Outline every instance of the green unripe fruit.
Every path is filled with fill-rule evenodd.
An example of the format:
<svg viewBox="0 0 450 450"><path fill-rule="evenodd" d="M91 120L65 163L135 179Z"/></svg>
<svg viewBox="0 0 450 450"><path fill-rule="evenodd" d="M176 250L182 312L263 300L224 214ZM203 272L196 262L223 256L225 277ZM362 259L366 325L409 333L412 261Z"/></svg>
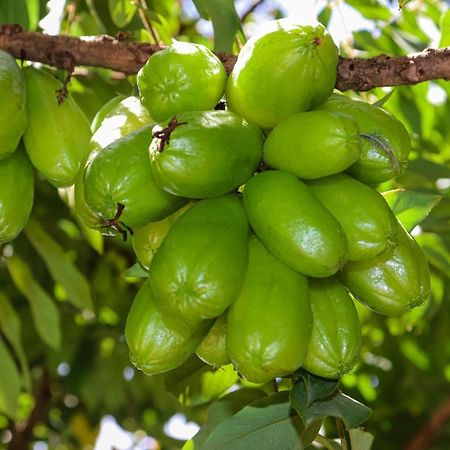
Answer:
<svg viewBox="0 0 450 450"><path fill-rule="evenodd" d="M243 196L244 205L251 225L256 234L266 246L277 258L296 271L314 277L327 277L333 275L343 266L347 259L347 245L344 232L338 222L314 195L303 182L290 173L274 170L260 173L249 180L245 186Z"/></svg>
<svg viewBox="0 0 450 450"><path fill-rule="evenodd" d="M84 195L87 205L98 217L98 227L103 233L114 235L120 233L125 237L127 227L136 228L142 227L150 222L161 220L169 215L182 206L185 200L174 196L162 190L153 180L148 159L148 147L151 136L150 127L144 127L115 141L103 149L92 154L85 170L84 179Z"/></svg>
<svg viewBox="0 0 450 450"><path fill-rule="evenodd" d="M210 321L198 321L195 325L187 326L175 317L165 314L158 309L154 300L149 280L140 289L133 303L127 318L125 333L126 340L130 350L130 360L138 369L149 375L155 375L176 368L186 361L195 351L201 341L208 331L212 324Z"/></svg>
<svg viewBox="0 0 450 450"><path fill-rule="evenodd" d="M313 316L312 325L312 331L303 365L306 370L318 376L326 378L339 378L351 370L360 359L361 343L361 328L357 311L352 299L347 291L336 279L315 280L311 279L309 283L311 308Z"/></svg>
<svg viewBox="0 0 450 450"><path fill-rule="evenodd" d="M184 42L175 42L175 43L151 56L138 73L137 81L141 102L148 110L153 118L158 121L163 121L178 113L185 111L199 111L213 109L222 97L225 87L227 75L221 62L212 52L203 45Z"/></svg>
<svg viewBox="0 0 450 450"><path fill-rule="evenodd" d="M338 50L331 37L322 25L312 26L293 25L286 20L279 20L273 22L267 31L248 40L239 53L237 61L227 83L226 94L229 108L262 128L273 128L283 120L294 114L305 111L324 102L331 94L335 85L338 57Z"/></svg>
<svg viewBox="0 0 450 450"><path fill-rule="evenodd" d="M0 121L1 125L0 132L0 159L9 155L15 151L24 132L27 124L26 107L26 93L24 76L21 70L12 56L4 51L0 49L0 97L2 100L0 107Z"/></svg>
<svg viewBox="0 0 450 450"><path fill-rule="evenodd" d="M230 308L228 315L227 336L227 349L231 360L238 371L251 382L264 383L292 372L302 365L311 331L312 318L309 300L308 283L306 278L286 266L272 255L255 237L251 237L249 248L249 264L241 292Z"/></svg>
<svg viewBox="0 0 450 450"><path fill-rule="evenodd" d="M91 134L89 123L81 110L70 95L59 104L55 92L62 88L62 83L50 75L42 71L29 67L24 70L27 93L27 106L28 124L24 136L25 147L31 161L35 168L56 187L67 187L73 184L84 159Z"/></svg>
<svg viewBox="0 0 450 450"><path fill-rule="evenodd" d="M92 120L90 128L92 133L95 133L102 123L105 118L115 110L118 106L126 97L123 95L117 95L108 101L99 109L95 115L94 119Z"/></svg>
<svg viewBox="0 0 450 450"><path fill-rule="evenodd" d="M288 171L303 179L314 179L341 172L358 160L360 154L359 131L355 121L349 116L342 114L323 111L311 111L297 114L288 118L273 129L264 144L263 159L266 164L273 168Z"/></svg>
<svg viewBox="0 0 450 450"><path fill-rule="evenodd" d="M153 131L154 138L150 147L150 154L152 171L155 181L166 191L176 195L191 198L205 198L216 197L233 191L253 175L261 161L263 140L262 132L255 126L248 123L243 119L230 111L182 112L167 123L155 127Z"/></svg>
<svg viewBox="0 0 450 450"><path fill-rule="evenodd" d="M340 275L340 280L351 292L356 298L375 312L391 316L398 316L422 304L428 296L430 291L430 275L427 260L420 247L404 228L399 223L398 228L398 245L371 260L348 263L343 269Z"/></svg>
<svg viewBox="0 0 450 450"><path fill-rule="evenodd" d="M0 245L6 242L13 240L22 230L28 221L29 216L32 209L34 196L34 175L32 166L27 157L23 148L20 147L17 151L7 157L0 160L0 178L2 185L0 192Z"/></svg>
<svg viewBox="0 0 450 450"><path fill-rule="evenodd" d="M205 337L196 351L197 356L205 362L215 367L218 367L229 364L231 362L228 355L226 345L227 317L227 312L225 312L216 320L213 326Z"/></svg>
<svg viewBox="0 0 450 450"><path fill-rule="evenodd" d="M166 235L171 227L175 222L186 210L192 206L192 203L189 203L171 215L158 222L152 222L145 226L135 231L132 240L132 245L139 262L144 268L148 270L153 257L158 249L161 245Z"/></svg>
<svg viewBox="0 0 450 450"><path fill-rule="evenodd" d="M375 185L387 181L402 174L407 166L410 149L410 141L408 133L403 124L389 113L381 108L364 102L340 95L333 95L330 99L318 108L334 112L339 112L352 116L357 123L360 130L361 152L360 159L348 169L349 174L365 184Z"/></svg>
<svg viewBox="0 0 450 450"><path fill-rule="evenodd" d="M331 212L344 230L348 245L348 257L350 261L366 260L375 257L394 245L397 240L397 220L382 195L375 190L345 174L337 174L328 177L308 182L308 186L325 207Z"/></svg>
<svg viewBox="0 0 450 450"><path fill-rule="evenodd" d="M244 209L239 198L233 194L222 197L200 201L196 203L173 224L152 261L150 268L153 290L162 310L171 315L187 321L219 317L238 295L244 276L247 263L248 241L248 226Z"/></svg>

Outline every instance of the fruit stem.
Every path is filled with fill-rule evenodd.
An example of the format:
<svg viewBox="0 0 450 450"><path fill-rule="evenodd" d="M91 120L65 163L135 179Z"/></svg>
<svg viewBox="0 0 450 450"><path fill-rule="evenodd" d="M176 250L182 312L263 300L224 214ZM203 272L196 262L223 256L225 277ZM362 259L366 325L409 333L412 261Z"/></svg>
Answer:
<svg viewBox="0 0 450 450"><path fill-rule="evenodd" d="M117 209L115 214L113 218L105 220L102 228L112 228L118 232L122 235L123 241L127 241L128 233L133 236L134 232L133 229L125 224L124 222L118 220L122 214L125 207L122 203L117 203Z"/></svg>
<svg viewBox="0 0 450 450"><path fill-rule="evenodd" d="M178 122L177 118L174 116L169 122L166 128L154 132L152 136L155 138L160 139L158 146L158 151L161 152L164 150L164 146L170 142L170 137L172 132L179 126L188 123L186 122Z"/></svg>

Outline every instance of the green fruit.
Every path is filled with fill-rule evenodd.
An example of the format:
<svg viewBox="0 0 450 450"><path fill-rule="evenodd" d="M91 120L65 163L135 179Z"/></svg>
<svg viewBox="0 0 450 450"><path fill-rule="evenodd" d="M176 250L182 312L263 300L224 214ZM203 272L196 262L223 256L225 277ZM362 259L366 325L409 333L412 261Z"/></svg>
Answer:
<svg viewBox="0 0 450 450"><path fill-rule="evenodd" d="M0 191L0 244L13 240L22 230L28 221L29 216L33 206L34 190L34 175L32 166L27 157L23 148L19 148L17 151L7 157L0 160L0 178L2 185Z"/></svg>
<svg viewBox="0 0 450 450"><path fill-rule="evenodd" d="M130 360L138 369L149 375L153 375L167 371L179 366L191 356L212 325L211 321L200 321L189 328L175 317L162 313L156 306L149 280L140 289L133 303L127 318L125 333L126 340L130 350Z"/></svg>
<svg viewBox="0 0 450 450"><path fill-rule="evenodd" d="M66 187L73 184L84 159L91 133L88 120L70 95L59 105L55 92L62 87L62 83L45 72L29 67L24 70L27 93L27 104L28 124L24 136L25 147L31 161L35 168L56 187Z"/></svg>
<svg viewBox="0 0 450 450"><path fill-rule="evenodd" d="M227 313L225 312L217 319L212 327L197 349L196 354L205 362L215 367L225 366L231 362L228 355L226 345L227 319Z"/></svg>
<svg viewBox="0 0 450 450"><path fill-rule="evenodd" d="M358 160L360 154L359 131L355 121L349 116L342 114L325 111L312 111L294 115L282 122L273 129L264 144L263 159L266 164L273 168L289 171L300 178L313 179L341 172Z"/></svg>
<svg viewBox="0 0 450 450"><path fill-rule="evenodd" d="M310 280L310 300L313 317L312 326L312 331L303 365L306 370L318 376L326 378L339 378L351 370L360 359L361 343L361 328L357 311L352 299L346 289L334 278L319 280Z"/></svg>
<svg viewBox="0 0 450 450"><path fill-rule="evenodd" d="M159 188L153 180L148 159L148 146L151 138L149 125L115 141L103 149L92 154L86 168L84 176L84 195L87 205L98 217L98 227L106 234L114 234L121 233L125 239L127 228L139 228L153 221L161 220L182 206L185 200L171 195Z"/></svg>
<svg viewBox="0 0 450 450"><path fill-rule="evenodd" d="M154 138L150 147L150 155L155 181L164 189L173 194L190 198L206 198L219 196L233 191L253 175L261 161L263 140L262 132L256 127L247 123L244 119L229 111L183 112L167 123L155 127L153 131Z"/></svg>
<svg viewBox="0 0 450 450"><path fill-rule="evenodd" d="M139 262L144 268L148 270L153 257L158 249L161 245L166 235L171 227L180 216L193 205L189 203L171 215L158 222L152 222L145 226L135 231L132 240L132 245Z"/></svg>
<svg viewBox="0 0 450 450"><path fill-rule="evenodd" d="M423 303L430 293L430 275L427 260L420 247L404 228L399 223L398 228L398 245L371 260L347 263L340 275L340 280L351 292L356 298L375 312L391 316L398 316Z"/></svg>
<svg viewBox="0 0 450 450"><path fill-rule="evenodd" d="M12 56L4 51L0 49L0 97L2 100L0 108L0 121L1 125L0 132L0 159L9 155L15 151L24 132L27 124L26 109L26 93L24 76L21 70Z"/></svg>
<svg viewBox="0 0 450 450"><path fill-rule="evenodd" d="M250 179L245 186L243 197L244 205L251 225L256 234L267 247L277 258L296 271L314 277L325 277L333 275L343 266L347 259L347 245L344 232L339 224L329 211L325 208L304 183L290 173L275 170L261 173Z"/></svg>
<svg viewBox="0 0 450 450"><path fill-rule="evenodd" d="M273 128L283 120L294 114L305 111L324 102L332 94L335 84L338 60L338 50L331 37L322 25L312 26L303 26L292 24L285 20L273 21L269 30L248 40L239 53L237 61L227 83L226 94L229 108L262 128Z"/></svg>
<svg viewBox="0 0 450 450"><path fill-rule="evenodd" d="M203 45L184 42L175 42L175 43L151 56L139 72L137 79L141 102L157 121L163 121L180 112L209 110L214 108L221 98L224 92L227 75L221 62L212 52Z"/></svg>
<svg viewBox="0 0 450 450"><path fill-rule="evenodd" d="M231 360L238 371L250 382L264 383L292 372L302 365L310 336L312 320L309 298L307 279L283 264L270 253L255 237L251 237L249 247L249 264L241 292L230 308L228 315L227 338L227 349Z"/></svg>
<svg viewBox="0 0 450 450"><path fill-rule="evenodd" d="M308 186L325 207L331 212L344 230L348 245L348 257L350 261L364 260L373 258L394 245L397 239L397 220L382 195L375 190L345 174L337 174L324 178L308 182Z"/></svg>
<svg viewBox="0 0 450 450"><path fill-rule="evenodd" d="M410 149L410 141L408 133L402 123L385 110L371 104L340 95L333 95L327 102L320 106L320 109L347 114L353 117L360 129L361 151L360 159L348 169L349 173L358 180L367 184L374 185L387 181L402 174L407 166Z"/></svg>
<svg viewBox="0 0 450 450"><path fill-rule="evenodd" d="M132 96L128 97L118 96L109 101L97 114L91 126L94 132L89 143L85 159L81 166L85 167L90 154L95 151L99 151L115 141L144 126L150 123L151 119L147 112L140 103L138 98ZM75 212L78 218L87 226L91 228L98 228L98 216L87 206L84 196L84 170L80 170L75 182L74 189L74 196Z"/></svg>
<svg viewBox="0 0 450 450"><path fill-rule="evenodd" d="M239 198L233 194L226 196L197 202L174 223L164 239L163 243L153 258L150 268L153 292L166 313L187 321L219 317L238 295L244 277L247 263L248 241L248 226L244 209Z"/></svg>

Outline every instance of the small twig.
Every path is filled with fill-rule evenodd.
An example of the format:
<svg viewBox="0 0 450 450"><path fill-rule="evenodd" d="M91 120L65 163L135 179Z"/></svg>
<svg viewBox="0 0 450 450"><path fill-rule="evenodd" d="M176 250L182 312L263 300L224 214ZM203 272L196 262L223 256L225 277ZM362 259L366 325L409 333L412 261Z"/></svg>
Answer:
<svg viewBox="0 0 450 450"><path fill-rule="evenodd" d="M243 13L240 20L242 24L257 8L265 2L265 0L256 0L248 9L248 10Z"/></svg>
<svg viewBox="0 0 450 450"><path fill-rule="evenodd" d="M143 24L146 29L151 35L154 40L155 44L159 45L159 40L158 38L155 30L147 16L148 7L146 1L147 0L140 0L140 2L138 6L138 9L139 15Z"/></svg>
<svg viewBox="0 0 450 450"><path fill-rule="evenodd" d="M341 443L341 446L342 450L349 450L348 441L347 439L345 426L340 418L336 418L336 423L337 429Z"/></svg>
<svg viewBox="0 0 450 450"><path fill-rule="evenodd" d="M318 443L325 448L330 450L334 450L335 448L329 441L328 439L319 434L315 437L314 441Z"/></svg>

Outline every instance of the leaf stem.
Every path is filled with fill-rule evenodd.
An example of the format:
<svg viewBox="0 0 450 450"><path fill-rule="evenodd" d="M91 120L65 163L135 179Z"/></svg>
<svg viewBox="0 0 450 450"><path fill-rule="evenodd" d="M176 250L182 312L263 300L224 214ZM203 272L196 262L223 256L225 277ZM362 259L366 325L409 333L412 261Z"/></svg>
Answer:
<svg viewBox="0 0 450 450"><path fill-rule="evenodd" d="M341 443L342 450L349 450L348 440L347 439L345 426L342 420L338 418L336 418L336 424L339 436Z"/></svg>
<svg viewBox="0 0 450 450"><path fill-rule="evenodd" d="M335 447L331 444L329 440L323 436L319 434L318 434L314 440L316 442L321 445L327 449L331 450L335 450Z"/></svg>
<svg viewBox="0 0 450 450"><path fill-rule="evenodd" d="M147 16L148 7L146 1L147 0L140 0L138 7L138 10L140 18L145 28L151 35L153 39L155 44L159 45L159 40L157 36L156 32Z"/></svg>

